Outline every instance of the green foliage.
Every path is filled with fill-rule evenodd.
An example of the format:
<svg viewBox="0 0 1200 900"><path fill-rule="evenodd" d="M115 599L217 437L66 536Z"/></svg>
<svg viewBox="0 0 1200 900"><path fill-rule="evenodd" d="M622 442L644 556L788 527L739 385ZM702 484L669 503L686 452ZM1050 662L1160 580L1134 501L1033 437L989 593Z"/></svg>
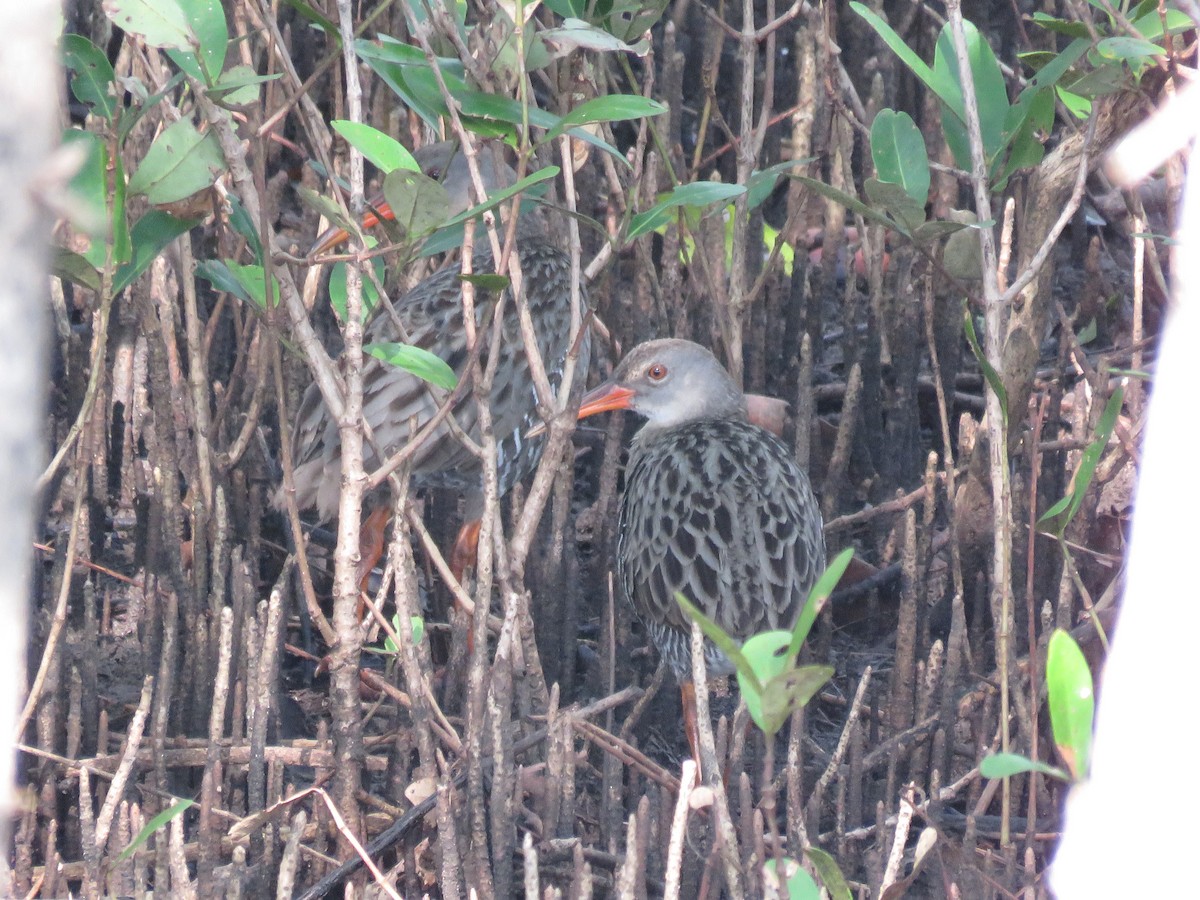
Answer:
<svg viewBox="0 0 1200 900"><path fill-rule="evenodd" d="M127 859L155 833L183 814L196 803L192 799L179 799L169 807L156 815L147 823L117 857L115 861L117 865Z"/></svg>
<svg viewBox="0 0 1200 900"><path fill-rule="evenodd" d="M923 211L930 185L930 169L924 139L916 125L907 113L884 109L877 114L871 128L870 144L877 177L881 182L901 185L908 196L918 203Z"/></svg>
<svg viewBox="0 0 1200 900"><path fill-rule="evenodd" d="M835 671L829 666L798 666L796 662L799 651L821 609L852 559L854 548L847 548L834 559L812 589L792 631L771 631L755 635L740 645L718 625L702 613L682 593L676 593L675 599L687 617L698 624L703 633L734 665L742 694L753 722L769 737L774 736L793 712L803 707Z"/></svg>
<svg viewBox="0 0 1200 900"><path fill-rule="evenodd" d="M342 322L347 321L347 263L338 261L331 267L329 285L330 302ZM364 276L361 281L361 321L366 322L379 304L379 294L372 280ZM375 256L368 261L381 284L386 276L384 261L380 256ZM368 244L374 244L373 240L368 237Z"/></svg>
<svg viewBox="0 0 1200 900"><path fill-rule="evenodd" d="M1123 388L1118 386L1108 401L1098 423L1095 436L1084 451L1072 480L1070 491L1039 518L1038 525L1048 525L1060 540L1067 527L1080 509L1085 494L1091 483L1101 456L1110 439L1123 404Z"/></svg>
<svg viewBox="0 0 1200 900"><path fill-rule="evenodd" d="M652 208L631 217L626 234L626 240L630 241L643 234L653 231L670 219L673 210L685 206L699 208L737 197L746 192L747 188L741 185L704 181L681 185L666 194Z"/></svg>
<svg viewBox="0 0 1200 900"><path fill-rule="evenodd" d="M1086 778L1090 765L1095 702L1091 672L1083 653L1069 633L1057 628L1051 636L1048 647L1046 675L1052 729L1056 745L1068 767L1074 780Z"/></svg>
<svg viewBox="0 0 1200 900"><path fill-rule="evenodd" d="M431 233L446 222L450 212L450 199L444 185L420 172L404 168L396 168L389 172L384 179L383 192L392 212L392 219L403 235L410 241Z"/></svg>
<svg viewBox="0 0 1200 900"><path fill-rule="evenodd" d="M964 314L963 318L964 326L964 332L971 350L989 386L999 399L1003 424L1007 427L1009 415L1009 403L1007 393L1000 375L988 360L981 346L976 333L974 321L966 301L963 302Z"/></svg>
<svg viewBox="0 0 1200 900"><path fill-rule="evenodd" d="M832 855L814 846L809 846L804 851L805 855L816 870L831 900L852 900L853 894L840 868Z"/></svg>
<svg viewBox="0 0 1200 900"><path fill-rule="evenodd" d="M259 309L267 309L266 282L266 273L263 266L254 264L244 265L232 260L207 260L196 263L196 275L210 282L216 290L226 291L253 305ZM279 294L278 282L272 275L273 302L277 301Z"/></svg>
<svg viewBox="0 0 1200 900"><path fill-rule="evenodd" d="M335 120L330 123L332 128L348 141L353 146L369 161L385 173L398 169L419 171L419 166L411 153L399 141L368 125L344 120Z"/></svg>
<svg viewBox="0 0 1200 900"><path fill-rule="evenodd" d="M88 106L92 114L110 121L116 113L116 102L111 90L115 84L115 73L106 56L90 41L79 35L68 34L63 36L61 47L64 68L75 73L70 80L70 87L76 99Z"/></svg>
<svg viewBox="0 0 1200 900"><path fill-rule="evenodd" d="M425 631L425 622L422 616L410 616L413 645L419 645L423 638ZM394 656L399 653L399 646L389 633L384 638L382 648L370 648L375 652L379 652ZM395 614L391 620L392 631L399 636L401 632L399 615Z"/></svg>
<svg viewBox="0 0 1200 900"><path fill-rule="evenodd" d="M375 343L364 345L364 351L390 365L398 367L438 387L451 391L457 385L457 376L447 363L423 348L399 343Z"/></svg>
<svg viewBox="0 0 1200 900"><path fill-rule="evenodd" d="M201 134L189 120L181 119L164 130L155 140L129 181L128 189L131 193L144 194L149 202L158 205L167 204L182 200L211 186L225 169L224 158L214 133Z"/></svg>
<svg viewBox="0 0 1200 900"><path fill-rule="evenodd" d="M775 896L786 896L787 900L819 900L821 892L814 880L793 858L783 858L783 872L777 872L776 859L769 859L763 865L764 870L773 881L776 888Z"/></svg>
<svg viewBox="0 0 1200 900"><path fill-rule="evenodd" d="M1086 779L1090 768L1095 704L1092 675L1086 659L1075 640L1064 630L1056 629L1049 640L1045 674L1050 715L1055 744L1069 771L1015 754L993 754L984 759L980 766L981 775L988 778L1002 778L1029 772L1037 772L1066 781L1077 782Z"/></svg>

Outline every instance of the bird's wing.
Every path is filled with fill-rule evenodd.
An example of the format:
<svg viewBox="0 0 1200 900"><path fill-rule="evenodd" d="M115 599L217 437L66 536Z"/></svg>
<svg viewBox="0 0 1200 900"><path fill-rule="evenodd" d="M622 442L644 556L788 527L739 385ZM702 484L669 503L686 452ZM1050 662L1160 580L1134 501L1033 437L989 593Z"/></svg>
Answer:
<svg viewBox="0 0 1200 900"><path fill-rule="evenodd" d="M791 626L823 561L824 549L819 513L806 478L781 443L762 440L758 429L743 423L721 422L689 426L635 453L628 471L621 523L620 572L625 591L641 616L682 631L691 628L673 596L680 591L732 636L740 640L765 629Z"/></svg>

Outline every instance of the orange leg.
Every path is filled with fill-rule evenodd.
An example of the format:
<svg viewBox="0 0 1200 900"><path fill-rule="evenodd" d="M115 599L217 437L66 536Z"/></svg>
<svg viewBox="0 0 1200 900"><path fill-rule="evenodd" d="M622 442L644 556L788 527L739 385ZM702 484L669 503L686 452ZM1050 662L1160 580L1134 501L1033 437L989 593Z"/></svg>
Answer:
<svg viewBox="0 0 1200 900"><path fill-rule="evenodd" d="M478 545L481 528L481 520L474 520L465 523L459 531L451 553L450 565L452 573L457 580L461 582L465 571L468 566L474 566L476 562L478 553Z"/></svg>
<svg viewBox="0 0 1200 900"><path fill-rule="evenodd" d="M360 532L360 560L358 570L358 578L360 591L367 593L371 573L382 557L386 543L386 533L390 518L390 511L383 506L373 509L362 525ZM365 613L365 605L360 602L358 611L360 620Z"/></svg>
<svg viewBox="0 0 1200 900"><path fill-rule="evenodd" d="M452 575L461 584L466 568L476 565L481 526L481 520L477 519L464 523L457 536L451 554L450 564ZM467 652L471 655L474 651L474 629L468 625L467 636Z"/></svg>
<svg viewBox="0 0 1200 900"><path fill-rule="evenodd" d="M685 731L690 750L698 771L703 772L700 753L695 688L693 681L687 680L680 683Z"/></svg>

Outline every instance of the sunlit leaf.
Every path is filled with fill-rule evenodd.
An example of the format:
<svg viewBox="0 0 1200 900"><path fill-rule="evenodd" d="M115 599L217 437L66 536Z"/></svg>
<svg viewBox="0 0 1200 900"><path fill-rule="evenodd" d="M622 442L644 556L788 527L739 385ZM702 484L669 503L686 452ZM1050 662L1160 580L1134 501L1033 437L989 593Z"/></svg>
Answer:
<svg viewBox="0 0 1200 900"><path fill-rule="evenodd" d="M746 192L745 186L718 182L702 181L682 185L671 191L648 210L631 218L626 237L627 241L654 230L669 219L675 209L688 206L699 208L732 199Z"/></svg>
<svg viewBox="0 0 1200 900"><path fill-rule="evenodd" d="M977 337L973 318L967 305L964 300L964 331L973 354L984 375L985 379L1000 401L1002 423L1007 427L1008 417L1008 400L1007 393L1002 380L995 369L988 360Z"/></svg>
<svg viewBox="0 0 1200 900"><path fill-rule="evenodd" d="M376 343L363 346L364 351L389 364L402 369L438 387L451 391L457 385L457 376L447 363L435 355L419 347L398 343Z"/></svg>
<svg viewBox="0 0 1200 900"><path fill-rule="evenodd" d="M212 185L218 176L226 170L225 161L214 133L201 135L190 121L183 119L172 124L156 138L128 183L130 192L144 194L152 204L163 205L184 199Z"/></svg>
<svg viewBox="0 0 1200 900"><path fill-rule="evenodd" d="M982 760L979 767L981 776L991 779L1005 778L1030 772L1036 772L1067 781L1071 781L1070 774L1059 768L1014 753L998 753L989 755Z"/></svg>
<svg viewBox="0 0 1200 900"><path fill-rule="evenodd" d="M854 547L846 547L828 565L811 589L802 610L792 631L788 654L790 659L795 659L808 635L814 622L841 579L854 556Z"/></svg>
<svg viewBox="0 0 1200 900"><path fill-rule="evenodd" d="M1123 388L1118 386L1108 401L1097 425L1095 437L1084 450L1071 482L1071 487L1068 493L1039 518L1039 524L1045 524L1057 520L1051 528L1060 536L1077 513L1081 506L1102 454L1110 439L1123 403Z"/></svg>
<svg viewBox="0 0 1200 900"><path fill-rule="evenodd" d="M420 167L411 153L401 143L390 136L368 125L344 120L333 120L330 125L368 160L382 171L388 173L396 169L419 171Z"/></svg>
<svg viewBox="0 0 1200 900"><path fill-rule="evenodd" d="M872 157L879 181L900 185L911 199L920 205L922 212L920 219L924 220L924 208L930 187L930 170L928 156L922 134L908 114L888 109L879 110L872 124L870 141Z"/></svg>
<svg viewBox="0 0 1200 900"><path fill-rule="evenodd" d="M116 112L116 102L113 93L115 82L115 73L105 54L86 38L76 34L63 35L61 46L64 67L74 72L70 82L72 92L79 101L89 106L94 114L110 121Z"/></svg>
<svg viewBox="0 0 1200 900"><path fill-rule="evenodd" d="M1095 704L1092 675L1086 659L1075 640L1064 630L1056 629L1050 639L1047 652L1046 675L1049 707L1054 740L1074 779L1086 778L1089 771Z"/></svg>
<svg viewBox="0 0 1200 900"><path fill-rule="evenodd" d="M156 832L183 814L196 803L192 799L179 799L169 807L156 815L144 826L129 844L124 848L115 861L119 863L127 859Z"/></svg>

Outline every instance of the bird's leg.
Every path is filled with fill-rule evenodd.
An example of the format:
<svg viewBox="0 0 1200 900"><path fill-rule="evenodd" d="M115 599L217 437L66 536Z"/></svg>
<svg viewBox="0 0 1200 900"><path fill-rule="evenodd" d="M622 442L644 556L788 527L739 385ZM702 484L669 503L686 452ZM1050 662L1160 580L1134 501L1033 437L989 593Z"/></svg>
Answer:
<svg viewBox="0 0 1200 900"><path fill-rule="evenodd" d="M451 553L450 566L453 577L461 584L467 567L476 565L482 520L476 519L464 523L457 536ZM467 654L473 654L475 641L474 629L469 624L467 632ZM461 607L464 612L469 612Z"/></svg>
<svg viewBox="0 0 1200 900"><path fill-rule="evenodd" d="M698 722L696 704L695 685L690 679L680 682L685 731L691 753L699 772L703 773L699 743Z"/></svg>
<svg viewBox="0 0 1200 900"><path fill-rule="evenodd" d="M450 562L451 572L460 583L468 566L472 566L476 563L482 521L478 519L464 523L457 536L452 550Z"/></svg>
<svg viewBox="0 0 1200 900"><path fill-rule="evenodd" d="M360 560L357 573L360 591L364 593L368 592L371 573L382 557L386 543L387 526L390 520L390 513L386 506L379 506L371 511L360 530ZM360 620L366 609L361 602L358 610Z"/></svg>

